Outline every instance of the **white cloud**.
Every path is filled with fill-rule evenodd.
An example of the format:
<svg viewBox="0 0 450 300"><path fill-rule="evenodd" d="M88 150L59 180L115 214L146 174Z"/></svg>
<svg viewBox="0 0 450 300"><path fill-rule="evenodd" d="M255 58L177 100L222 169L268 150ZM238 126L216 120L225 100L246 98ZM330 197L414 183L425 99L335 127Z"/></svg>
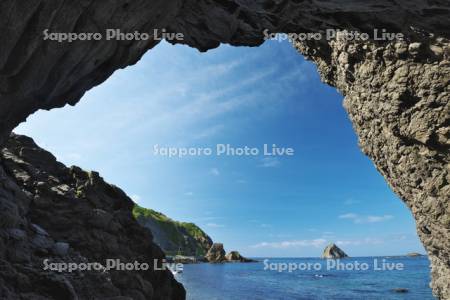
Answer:
<svg viewBox="0 0 450 300"><path fill-rule="evenodd" d="M211 168L210 170L210 174L215 175L213 176L218 176L220 175L220 171L216 168Z"/></svg>
<svg viewBox="0 0 450 300"><path fill-rule="evenodd" d="M393 219L393 216L391 215L374 216L372 215L367 216L363 216L353 213L348 213L339 216L339 219L345 219L352 220L355 224L374 223L382 222L387 221Z"/></svg>
<svg viewBox="0 0 450 300"><path fill-rule="evenodd" d="M188 192L187 192L183 195L188 196L193 196L194 194L194 193L190 191Z"/></svg>
<svg viewBox="0 0 450 300"><path fill-rule="evenodd" d="M308 240L289 240L278 242L262 242L255 245L250 246L250 248L264 248L285 249L289 248L310 247L321 248L325 247L328 243L334 242L339 246L350 246L373 245L379 245L384 243L384 240L379 238L372 238L368 237L363 239L341 240L334 241L330 239L324 238L320 238Z"/></svg>
<svg viewBox="0 0 450 300"><path fill-rule="evenodd" d="M269 168L278 167L280 164L280 160L279 162L278 158L272 157L266 157L262 159L261 162L260 166L265 168Z"/></svg>
<svg viewBox="0 0 450 300"><path fill-rule="evenodd" d="M209 227L216 228L222 228L226 226L222 224L212 223L209 223L205 224Z"/></svg>
<svg viewBox="0 0 450 300"><path fill-rule="evenodd" d="M319 248L324 246L327 244L327 240L323 239L315 239L313 240L293 240L278 242L262 242L255 245L249 246L252 248L270 248L283 249L287 248L306 247L315 247Z"/></svg>
<svg viewBox="0 0 450 300"><path fill-rule="evenodd" d="M356 214L352 213L349 213L341 215L338 217L341 219L356 219L358 216Z"/></svg>
<svg viewBox="0 0 450 300"><path fill-rule="evenodd" d="M389 220L390 220L394 217L391 215L385 215L381 216L368 216L367 218L367 222L370 223L381 222Z"/></svg>
<svg viewBox="0 0 450 300"><path fill-rule="evenodd" d="M351 245L351 246L370 245L377 245L382 244L385 242L381 239L375 238L364 238L366 239L358 240L340 240L336 241L336 244L339 246L347 246Z"/></svg>

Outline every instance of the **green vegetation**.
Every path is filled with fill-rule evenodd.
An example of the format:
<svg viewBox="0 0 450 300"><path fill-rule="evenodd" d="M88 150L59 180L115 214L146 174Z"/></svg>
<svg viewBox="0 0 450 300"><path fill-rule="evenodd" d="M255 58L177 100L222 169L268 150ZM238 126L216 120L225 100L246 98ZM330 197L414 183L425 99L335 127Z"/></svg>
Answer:
<svg viewBox="0 0 450 300"><path fill-rule="evenodd" d="M211 238L201 229L196 225L192 223L174 221L168 217L161 213L151 209L144 208L136 204L133 210L133 216L144 226L150 229L154 235L155 240L168 255L204 256L212 244Z"/></svg>

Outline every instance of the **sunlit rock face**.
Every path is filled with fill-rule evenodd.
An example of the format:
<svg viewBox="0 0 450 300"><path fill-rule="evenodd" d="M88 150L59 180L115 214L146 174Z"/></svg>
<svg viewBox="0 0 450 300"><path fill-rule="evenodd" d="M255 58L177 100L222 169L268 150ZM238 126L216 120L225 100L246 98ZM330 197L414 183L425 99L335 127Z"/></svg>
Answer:
<svg viewBox="0 0 450 300"><path fill-rule="evenodd" d="M257 46L264 41L264 31L297 33L335 28L371 32L375 28L384 28L391 32L404 32L408 41L404 43L390 42L365 42L343 41L297 42L296 46L301 53L316 63L324 81L336 87L346 96L345 105L359 137L362 150L370 157L393 189L409 207L417 221L418 231L431 259L433 268L433 290L438 297L450 299L449 224L450 213L449 202L449 81L448 43L450 23L450 3L446 0L361 1L353 0L306 1L298 0L247 1L163 0L110 1L102 0L69 1L55 0L2 0L0 4L0 35L2 39L0 50L0 143L5 142L11 130L38 109L48 109L76 103L87 90L103 82L116 70L136 63L145 52L155 46L159 41L79 41L64 43L43 40L42 32L47 28L52 32L104 32L107 28L118 29L124 32L152 32L154 28L183 33L184 41L178 41L203 51L216 47L222 42L238 45Z"/></svg>
<svg viewBox="0 0 450 300"><path fill-rule="evenodd" d="M417 231L430 257L432 268L432 286L435 294L444 299L450 299L450 164L450 64L448 60L450 49L448 41L443 39L432 39L417 43L408 43L404 42L384 44L351 42L339 40L331 42L318 51L314 44L295 42L296 48L316 63L323 81L338 88L345 96L344 104L359 138L359 143L363 152L370 157L379 171L386 179L390 186L400 197L410 209L416 220Z"/></svg>

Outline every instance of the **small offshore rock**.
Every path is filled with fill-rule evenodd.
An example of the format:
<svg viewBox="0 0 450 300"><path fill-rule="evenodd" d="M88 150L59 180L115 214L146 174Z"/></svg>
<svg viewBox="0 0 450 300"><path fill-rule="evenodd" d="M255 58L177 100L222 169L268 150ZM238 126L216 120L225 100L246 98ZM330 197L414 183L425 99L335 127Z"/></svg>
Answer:
<svg viewBox="0 0 450 300"><path fill-rule="evenodd" d="M392 290L393 292L398 293L408 293L409 291L408 289L404 288L396 288Z"/></svg>
<svg viewBox="0 0 450 300"><path fill-rule="evenodd" d="M348 255L336 245L333 243L332 243L325 248L321 257L321 258L328 259L338 259L348 257Z"/></svg>

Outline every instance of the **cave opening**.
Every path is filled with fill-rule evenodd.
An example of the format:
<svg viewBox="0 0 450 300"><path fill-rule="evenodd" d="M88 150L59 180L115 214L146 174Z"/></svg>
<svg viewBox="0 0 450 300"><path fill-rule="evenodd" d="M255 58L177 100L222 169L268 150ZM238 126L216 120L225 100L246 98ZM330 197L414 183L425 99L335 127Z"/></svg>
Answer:
<svg viewBox="0 0 450 300"><path fill-rule="evenodd" d="M357 138L342 106L342 96L321 82L315 66L297 53L289 43L268 42L257 48L235 48L226 46L201 54L190 48L162 43L147 53L137 65L117 72L103 84L88 92L77 106L36 113L14 131L33 137L41 147L48 149L63 163L97 171L108 181L120 187L139 205L159 211L175 220L195 223L230 250L235 249L250 257L293 257L318 256L327 243L336 242L354 257L369 256L402 255L407 252L424 252L416 233L414 223L409 212L357 146ZM170 157L154 153L154 145L183 149L194 148L211 148L211 155L189 155ZM260 151L246 156L214 156L217 145L252 148ZM263 156L263 148L274 144L294 150L294 155ZM424 290L424 282L405 276L403 284L410 286L417 284ZM177 278L191 291L198 293L190 279ZM312 293L305 284L297 292ZM217 289L214 275L207 283ZM201 271L196 270L192 273L199 277ZM322 287L323 283L311 287Z"/></svg>

